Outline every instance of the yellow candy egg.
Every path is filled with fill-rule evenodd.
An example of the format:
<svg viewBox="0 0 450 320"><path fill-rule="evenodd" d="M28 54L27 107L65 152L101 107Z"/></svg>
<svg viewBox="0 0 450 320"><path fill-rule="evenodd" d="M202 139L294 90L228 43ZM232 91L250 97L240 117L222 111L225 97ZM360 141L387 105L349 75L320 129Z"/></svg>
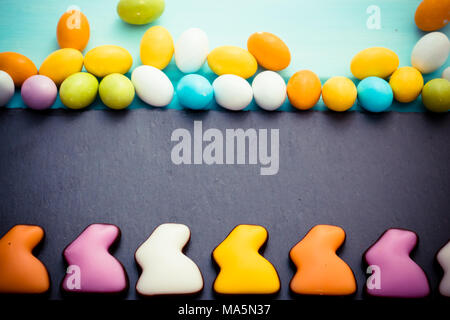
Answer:
<svg viewBox="0 0 450 320"><path fill-rule="evenodd" d="M231 46L222 46L217 48L216 48L210 52L207 58L208 64L212 71L218 75L229 74L233 74L246 79L254 75L257 70L257 62L251 53L246 50L239 47Z"/></svg>
<svg viewBox="0 0 450 320"><path fill-rule="evenodd" d="M351 71L353 75L357 78L361 80L367 77L374 76L382 78L386 78L394 72L398 67L399 63L399 59L396 53L389 49L381 47L371 47L373 48L368 48L361 51L354 56L351 62Z"/></svg>
<svg viewBox="0 0 450 320"><path fill-rule="evenodd" d="M128 72L131 67L133 62L131 54L125 49L121 47L113 45L104 45L95 48L89 51L86 55L84 61L84 65L87 71L98 77L104 77L109 74L116 73L124 74Z"/></svg>
<svg viewBox="0 0 450 320"><path fill-rule="evenodd" d="M326 81L322 88L322 97L325 104L329 109L340 112L345 111L351 108L355 102L357 97L357 90L355 84L349 79L345 77L340 76L336 76L331 78Z"/></svg>
<svg viewBox="0 0 450 320"><path fill-rule="evenodd" d="M69 48L65 48L56 51L50 54L44 61L40 67L39 74L49 77L58 86L68 77L73 74L80 72L83 66L83 56L81 52L75 49Z"/></svg>
<svg viewBox="0 0 450 320"><path fill-rule="evenodd" d="M410 67L401 67L394 72L391 77L389 83L392 89L394 96L396 100L402 103L408 103L414 101L418 97L422 90L424 83L422 75L416 68Z"/></svg>
<svg viewBox="0 0 450 320"><path fill-rule="evenodd" d="M161 26L154 26L147 30L143 37L141 41L140 48L140 56L142 64L152 66L162 70L169 64L172 58L174 51L174 44L171 35L167 29Z"/></svg>

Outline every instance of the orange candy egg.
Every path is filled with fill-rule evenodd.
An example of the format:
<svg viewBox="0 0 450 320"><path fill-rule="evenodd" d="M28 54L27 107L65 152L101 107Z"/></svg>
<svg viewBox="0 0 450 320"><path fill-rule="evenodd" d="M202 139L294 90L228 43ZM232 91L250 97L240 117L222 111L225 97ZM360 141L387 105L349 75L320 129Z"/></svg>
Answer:
<svg viewBox="0 0 450 320"><path fill-rule="evenodd" d="M278 71L286 68L290 64L291 58L289 49L285 43L280 38L273 34L266 32L256 32L249 37L247 44L248 50L256 59L259 65L269 70Z"/></svg>
<svg viewBox="0 0 450 320"><path fill-rule="evenodd" d="M58 43L61 48L73 48L83 52L88 43L90 35L90 28L89 23L85 15L81 11L77 10L71 10L64 13L61 17L58 23L57 28L57 39Z"/></svg>
<svg viewBox="0 0 450 320"><path fill-rule="evenodd" d="M34 63L30 59L23 55L18 53L12 52L2 52L0 55L0 70L2 70L9 74L13 80L16 87L20 87L25 80L30 77L37 74L37 69Z"/></svg>
<svg viewBox="0 0 450 320"><path fill-rule="evenodd" d="M287 92L290 103L296 108L302 110L306 110L311 108L317 103L320 98L321 92L321 82L318 76L314 72L307 70L301 70L296 73L292 76L288 82L287 87Z"/></svg>
<svg viewBox="0 0 450 320"><path fill-rule="evenodd" d="M420 4L416 10L415 17L415 22L418 28L424 31L433 31L438 30L442 28L447 25L450 20L450 0L423 0Z"/></svg>

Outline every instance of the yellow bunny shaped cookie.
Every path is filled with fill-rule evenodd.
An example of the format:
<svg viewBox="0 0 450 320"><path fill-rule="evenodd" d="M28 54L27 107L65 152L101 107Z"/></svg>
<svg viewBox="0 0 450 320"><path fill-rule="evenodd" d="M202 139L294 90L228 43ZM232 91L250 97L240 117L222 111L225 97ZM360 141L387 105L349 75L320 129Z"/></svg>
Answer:
<svg viewBox="0 0 450 320"><path fill-rule="evenodd" d="M213 252L213 258L220 267L220 271L214 283L214 291L220 294L273 294L279 291L280 287L280 281L277 273L273 265L258 252L262 245L266 242L268 235L267 231L264 227L257 225L237 225L227 237Z"/></svg>

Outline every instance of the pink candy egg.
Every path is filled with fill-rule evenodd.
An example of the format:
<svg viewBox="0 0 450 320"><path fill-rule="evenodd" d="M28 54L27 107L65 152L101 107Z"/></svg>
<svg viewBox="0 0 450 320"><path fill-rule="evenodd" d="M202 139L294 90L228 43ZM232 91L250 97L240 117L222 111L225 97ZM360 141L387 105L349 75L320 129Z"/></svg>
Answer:
<svg viewBox="0 0 450 320"><path fill-rule="evenodd" d="M24 102L29 108L36 110L42 110L50 108L56 100L57 92L57 88L54 82L49 78L45 76L41 75L35 75L28 78L23 84L21 90L21 95Z"/></svg>

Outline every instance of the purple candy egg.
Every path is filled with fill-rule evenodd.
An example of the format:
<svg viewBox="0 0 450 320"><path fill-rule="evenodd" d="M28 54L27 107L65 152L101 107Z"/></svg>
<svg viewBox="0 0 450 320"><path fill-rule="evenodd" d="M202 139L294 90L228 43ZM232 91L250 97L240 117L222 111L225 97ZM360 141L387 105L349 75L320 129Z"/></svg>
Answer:
<svg viewBox="0 0 450 320"><path fill-rule="evenodd" d="M45 76L41 75L35 75L30 77L22 84L21 93L22 98L25 104L30 108L36 110L42 110L47 109L51 107L55 101L57 96L57 88L54 82L49 78Z"/></svg>

